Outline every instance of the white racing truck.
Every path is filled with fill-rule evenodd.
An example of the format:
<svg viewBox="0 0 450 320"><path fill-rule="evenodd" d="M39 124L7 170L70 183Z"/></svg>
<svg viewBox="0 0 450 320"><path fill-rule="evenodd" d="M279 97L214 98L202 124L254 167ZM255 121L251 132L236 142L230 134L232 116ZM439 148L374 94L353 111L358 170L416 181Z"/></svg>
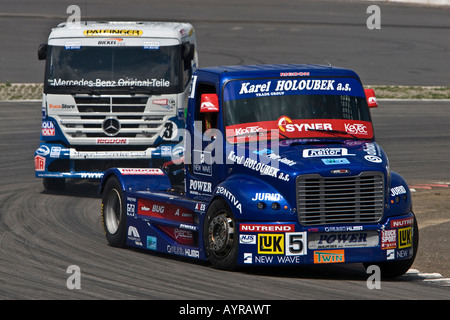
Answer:
<svg viewBox="0 0 450 320"><path fill-rule="evenodd" d="M35 154L35 176L43 179L45 190L64 190L65 178L86 179L100 179L109 167L155 167L171 159L172 154L180 151L173 148L179 141L178 128L184 128L185 114L190 86L191 76L197 66L196 39L194 29L191 24L170 22L82 22L77 25L62 23L52 30L46 43L38 48L38 58L46 61L42 109L41 143Z"/></svg>

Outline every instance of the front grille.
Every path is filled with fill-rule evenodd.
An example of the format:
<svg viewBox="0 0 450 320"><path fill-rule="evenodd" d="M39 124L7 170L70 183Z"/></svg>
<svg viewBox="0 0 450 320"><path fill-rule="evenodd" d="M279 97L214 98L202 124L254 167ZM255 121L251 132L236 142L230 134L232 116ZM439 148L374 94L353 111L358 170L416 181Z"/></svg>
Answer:
<svg viewBox="0 0 450 320"><path fill-rule="evenodd" d="M145 113L148 96L111 96L107 97L103 96L78 95L74 97L78 113L69 113L59 114L59 122L62 130L74 144L86 138L103 138L113 136L117 138L138 138L155 139L163 128L165 122L168 118L166 114L157 114L153 113L149 115ZM108 119L114 119L120 127L118 131L111 134L105 132L104 123Z"/></svg>
<svg viewBox="0 0 450 320"><path fill-rule="evenodd" d="M319 175L305 175L297 177L297 207L299 222L303 225L349 224L350 223L370 223L377 222L382 218L384 205L384 178L382 172L363 172L359 176L341 177L323 177Z"/></svg>

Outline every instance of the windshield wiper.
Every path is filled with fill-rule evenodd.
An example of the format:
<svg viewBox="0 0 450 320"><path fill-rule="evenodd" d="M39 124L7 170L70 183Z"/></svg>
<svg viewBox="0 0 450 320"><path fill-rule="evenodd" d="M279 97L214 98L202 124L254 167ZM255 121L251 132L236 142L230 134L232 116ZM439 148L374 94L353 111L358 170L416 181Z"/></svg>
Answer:
<svg viewBox="0 0 450 320"><path fill-rule="evenodd" d="M332 135L338 135L345 134L350 136L356 139L357 140L363 140L363 139L356 136L345 131L339 130L333 130L315 129L310 129L307 131L312 131L324 133L328 133Z"/></svg>

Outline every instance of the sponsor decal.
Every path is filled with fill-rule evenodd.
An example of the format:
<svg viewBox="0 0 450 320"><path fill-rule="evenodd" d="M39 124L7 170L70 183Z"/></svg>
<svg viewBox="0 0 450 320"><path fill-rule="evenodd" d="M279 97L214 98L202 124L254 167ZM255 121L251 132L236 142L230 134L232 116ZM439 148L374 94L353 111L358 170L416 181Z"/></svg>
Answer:
<svg viewBox="0 0 450 320"><path fill-rule="evenodd" d="M129 226L128 229L127 236L128 240L133 241L134 241L135 245L139 246L143 246L139 233L136 227L133 226Z"/></svg>
<svg viewBox="0 0 450 320"><path fill-rule="evenodd" d="M382 153L377 149L380 148L373 143L365 143L363 150L367 155L365 157L366 160L373 162L382 162L381 158L378 156Z"/></svg>
<svg viewBox="0 0 450 320"><path fill-rule="evenodd" d="M242 244L256 244L256 239L257 239L256 235L242 234L240 234L239 239L239 243Z"/></svg>
<svg viewBox="0 0 450 320"><path fill-rule="evenodd" d="M398 229L398 248L400 249L407 248L412 246L412 228L410 227L406 227L408 228L404 228Z"/></svg>
<svg viewBox="0 0 450 320"><path fill-rule="evenodd" d="M122 175L164 175L164 173L161 169L157 168L118 168L118 169Z"/></svg>
<svg viewBox="0 0 450 320"><path fill-rule="evenodd" d="M301 76L310 76L310 72L281 72L280 75L280 77L284 77Z"/></svg>
<svg viewBox="0 0 450 320"><path fill-rule="evenodd" d="M157 250L157 238L152 236L147 236L147 249L153 250Z"/></svg>
<svg viewBox="0 0 450 320"><path fill-rule="evenodd" d="M311 120L307 121L303 120L292 120L286 116L281 116L277 121L278 128L282 131L287 133L292 132L303 132L311 130L333 130L333 126L331 123L327 123L319 122L316 120L311 121Z"/></svg>
<svg viewBox="0 0 450 320"><path fill-rule="evenodd" d="M190 257L195 258L199 258L199 251L194 249L184 248L178 246L172 245L167 245L166 248L167 252L173 254L177 255Z"/></svg>
<svg viewBox="0 0 450 320"><path fill-rule="evenodd" d="M351 94L353 96L366 97L363 88L357 79L349 78L323 79L300 78L296 79L261 79L249 80L233 81L227 84L224 96L225 101L242 98L267 96L288 95L315 94ZM294 76L295 72L280 73L280 77ZM298 73L301 78L308 73Z"/></svg>
<svg viewBox="0 0 450 320"><path fill-rule="evenodd" d="M121 145L128 144L128 139L126 138L97 138L96 140L96 144L101 145L111 145L109 144L116 145Z"/></svg>
<svg viewBox="0 0 450 320"><path fill-rule="evenodd" d="M97 44L100 46L102 45L109 46L117 46L124 45L123 39L121 38L107 38L109 39L99 40Z"/></svg>
<svg viewBox="0 0 450 320"><path fill-rule="evenodd" d="M379 241L379 237L377 231L370 231L366 232L340 233L318 233L310 234L308 240L308 249L334 249L341 248L364 247L373 247L378 245Z"/></svg>
<svg viewBox="0 0 450 320"><path fill-rule="evenodd" d="M244 156L237 156L234 151L231 151L227 158L227 163L235 163L243 165L245 167L260 173L262 175L266 175L274 177L279 179L283 181L289 181L289 174L284 174L283 172L279 172L280 170L279 168L269 165L263 163L253 159L249 158L244 158Z"/></svg>
<svg viewBox="0 0 450 320"><path fill-rule="evenodd" d="M325 250L323 251L314 251L314 262L315 264L336 263L341 263L345 262L345 257L344 250Z"/></svg>
<svg viewBox="0 0 450 320"><path fill-rule="evenodd" d="M55 136L55 129L54 125L52 121L42 121L42 136Z"/></svg>
<svg viewBox="0 0 450 320"><path fill-rule="evenodd" d="M350 154L348 153L348 149L344 148L320 148L316 149L307 149L303 150L303 157L305 158L318 157L327 157L334 156L338 157L345 156L355 156L355 154Z"/></svg>
<svg viewBox="0 0 450 320"><path fill-rule="evenodd" d="M296 164L296 162L292 160L290 160L284 157L283 158L279 155L273 152L272 150L268 149L264 149L262 150L257 150L253 151L253 153L265 156L270 159L276 160L289 166L292 166Z"/></svg>
<svg viewBox="0 0 450 320"><path fill-rule="evenodd" d="M179 228L163 226L158 227L166 233L166 234L179 243L183 245L193 245L194 241L193 232L189 230Z"/></svg>
<svg viewBox="0 0 450 320"><path fill-rule="evenodd" d="M249 82L245 82L241 83L241 86L239 91L239 95L246 94L253 94L264 93L269 93L272 91L276 92L297 91L334 91L335 89L334 85L336 80L329 80L309 79L307 80L284 80L272 81L272 80L263 82L259 81L259 82L254 81L253 83ZM339 89L335 88L338 90L342 89L340 86ZM351 91L350 90L349 86L347 91Z"/></svg>
<svg viewBox="0 0 450 320"><path fill-rule="evenodd" d="M123 37L128 36L137 37L135 36L140 36L143 34L143 30L139 30L123 29L124 30L118 29L88 29L83 32L84 36L121 36Z"/></svg>
<svg viewBox="0 0 450 320"><path fill-rule="evenodd" d="M327 165L335 165L346 164L350 164L350 161L346 158L331 158L329 159L321 159L324 164Z"/></svg>
<svg viewBox="0 0 450 320"><path fill-rule="evenodd" d="M131 203L127 203L127 216L135 216L135 206L136 208L135 204Z"/></svg>
<svg viewBox="0 0 450 320"><path fill-rule="evenodd" d="M50 157L53 158L59 158L62 150L62 148L57 146L53 146L51 149Z"/></svg>
<svg viewBox="0 0 450 320"><path fill-rule="evenodd" d="M395 251L394 249L390 249L386 251L386 260L394 260L395 258Z"/></svg>
<svg viewBox="0 0 450 320"><path fill-rule="evenodd" d="M258 234L258 254L284 254L284 234Z"/></svg>
<svg viewBox="0 0 450 320"><path fill-rule="evenodd" d="M349 231L347 232L354 231L361 231L363 230L363 226L342 226L336 227L332 226L330 227L325 227L324 230L326 232L342 232Z"/></svg>
<svg viewBox="0 0 450 320"><path fill-rule="evenodd" d="M147 50L158 50L160 47L160 42L158 41L144 41L143 44L143 48Z"/></svg>
<svg viewBox="0 0 450 320"><path fill-rule="evenodd" d="M48 156L46 155L50 154L50 150L48 146L44 145L40 146L36 151L36 154L42 156Z"/></svg>
<svg viewBox="0 0 450 320"><path fill-rule="evenodd" d="M250 200L255 201L278 201L282 200L283 197L278 193L256 193L254 197Z"/></svg>
<svg viewBox="0 0 450 320"><path fill-rule="evenodd" d="M186 210L185 208L163 202L156 201L144 199L138 199L137 208L138 206L137 214L139 215L152 217L157 218L167 219L173 221L183 222L188 223L194 223L194 217L193 213ZM190 226L188 225L181 225L180 223L180 228L185 228Z"/></svg>
<svg viewBox="0 0 450 320"><path fill-rule="evenodd" d="M369 135L368 129L366 124L356 123L344 123L344 125L345 131L351 134Z"/></svg>
<svg viewBox="0 0 450 320"><path fill-rule="evenodd" d="M395 230L382 230L381 237L381 248L382 250L395 249L397 246L397 231Z"/></svg>
<svg viewBox="0 0 450 320"><path fill-rule="evenodd" d="M222 186L218 187L215 193L215 194L219 194L222 195L230 201L241 214L242 214L242 206L238 199L228 190L224 187L220 187Z"/></svg>
<svg viewBox="0 0 450 320"><path fill-rule="evenodd" d="M204 203L196 203L195 206L195 211L198 212L204 213L206 210L206 204Z"/></svg>
<svg viewBox="0 0 450 320"><path fill-rule="evenodd" d="M295 229L295 225L293 224L240 224L239 228L240 232L293 232Z"/></svg>
<svg viewBox="0 0 450 320"><path fill-rule="evenodd" d="M400 186L392 188L391 189L391 196L395 196L403 194L406 194L407 192L404 186Z"/></svg>
<svg viewBox="0 0 450 320"><path fill-rule="evenodd" d="M65 49L68 50L73 50L80 49L81 47L81 41L66 41L65 44Z"/></svg>
<svg viewBox="0 0 450 320"><path fill-rule="evenodd" d="M100 88L107 87L121 87L125 86L148 87L170 87L170 81L165 79L149 79L149 78L141 80L139 79L127 79L121 78L117 80L103 80L97 77L95 80L79 79L71 79L67 80L59 78L58 79L49 79L48 82L50 86L77 86L100 87Z"/></svg>
<svg viewBox="0 0 450 320"><path fill-rule="evenodd" d="M35 167L35 171L45 171L45 165L46 159L44 157L37 155L34 159Z"/></svg>
<svg viewBox="0 0 450 320"><path fill-rule="evenodd" d="M198 180L195 180L191 179L189 185L189 189L191 194L199 194L197 195L206 194L211 194L212 192L212 183Z"/></svg>
<svg viewBox="0 0 450 320"><path fill-rule="evenodd" d="M260 132L264 130L262 127L256 126L248 126L246 127L239 127L234 129L234 135L238 136L241 135L253 133Z"/></svg>
<svg viewBox="0 0 450 320"><path fill-rule="evenodd" d="M391 228L397 228L409 226L413 225L414 219L413 217L409 217L411 218L406 218L397 220L393 220L390 222Z"/></svg>
<svg viewBox="0 0 450 320"><path fill-rule="evenodd" d="M57 105L49 104L49 109L75 109L75 105L69 105L65 104Z"/></svg>
<svg viewBox="0 0 450 320"><path fill-rule="evenodd" d="M364 156L365 159L370 162L377 163L381 163L382 161L383 160L379 157L377 156L368 155Z"/></svg>

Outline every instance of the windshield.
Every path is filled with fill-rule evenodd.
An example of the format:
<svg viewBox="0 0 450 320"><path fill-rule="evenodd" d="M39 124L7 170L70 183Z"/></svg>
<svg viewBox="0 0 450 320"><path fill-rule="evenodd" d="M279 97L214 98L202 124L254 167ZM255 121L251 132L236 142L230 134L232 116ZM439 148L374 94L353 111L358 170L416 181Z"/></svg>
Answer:
<svg viewBox="0 0 450 320"><path fill-rule="evenodd" d="M45 93L72 93L76 92L87 93L106 91L116 91L120 92L132 90L142 93L157 93L161 94L176 93L182 91L181 54L180 45L164 46L155 45L139 46L80 46L75 43L75 45L57 46L49 46L49 51L46 68ZM122 39L110 40L117 41Z"/></svg>
<svg viewBox="0 0 450 320"><path fill-rule="evenodd" d="M373 132L370 114L363 89L359 81L353 78L319 79L299 79L260 79L247 81L241 80L228 82L224 89L224 97L223 108L225 125L229 142L239 142L252 136L281 139L334 137L350 139L373 139Z"/></svg>

